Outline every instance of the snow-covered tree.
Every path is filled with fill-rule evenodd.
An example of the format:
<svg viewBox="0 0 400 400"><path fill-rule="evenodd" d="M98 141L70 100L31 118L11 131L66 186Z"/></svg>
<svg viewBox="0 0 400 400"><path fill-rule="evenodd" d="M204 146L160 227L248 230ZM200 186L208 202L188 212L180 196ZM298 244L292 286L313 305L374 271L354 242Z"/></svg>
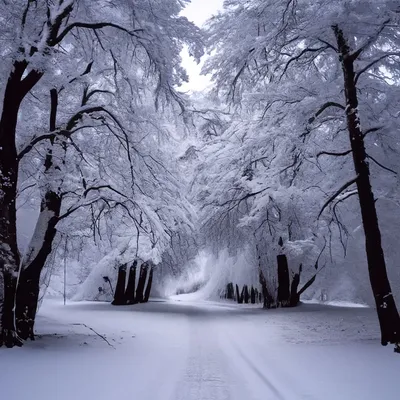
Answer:
<svg viewBox="0 0 400 400"><path fill-rule="evenodd" d="M159 132L154 120L154 116L147 106L150 98L157 107L164 107L168 102L175 101L184 105L174 88L188 77L180 64L180 52L184 44L188 45L193 55L197 57L201 52L198 30L179 14L186 2L173 0L152 2L115 0L95 2L79 0L37 1L17 1L0 3L0 33L3 39L2 58L0 70L4 84L0 89L3 98L0 125L0 268L2 283L1 295L2 301L0 343L10 347L22 344L16 333L14 303L19 269L28 270L27 264L35 261L49 235L54 237L54 224L74 211L103 202L107 209L122 208L126 214L139 224L136 229L144 229L157 242L157 233L165 231L164 224L170 227L182 220L179 215L175 218L160 208L160 202L168 203L167 197L176 199L176 195L169 185L174 179L164 179L169 173L165 165L154 157L157 151L141 151L140 145L148 134L156 147ZM18 176L22 161L34 148L42 156L29 159L30 165L42 170L42 179L39 185L42 195L40 216L27 254L22 257L17 242L16 200L20 182ZM48 248L41 254L39 273L51 249L51 239ZM129 191L114 189L114 181L124 186L129 182ZM84 91L70 92L69 84ZM58 197L56 210L50 203L55 200L53 194ZM94 63L97 76L89 74ZM59 212L61 192L64 210ZM103 213L105 208L99 207L93 214ZM50 126L44 122L50 111ZM104 162L104 155L114 156ZM35 173L29 172L30 179L34 179ZM166 195L156 198L161 191ZM128 118L138 111L138 116ZM93 176L95 169L99 175ZM137 179L135 173L144 180ZM103 195L112 192L113 196Z"/></svg>
<svg viewBox="0 0 400 400"><path fill-rule="evenodd" d="M242 160L243 174L233 179L245 181L246 191L226 201L241 202L246 198L255 197L244 218L261 221L267 210L273 211L274 206L270 203L271 191L289 199L293 191L313 204L312 193L328 193L313 218L319 218L329 205L334 212L347 198L357 195L365 234L369 274L380 322L383 344L400 342L400 320L387 276L376 209L376 199L372 193L370 172L382 176L380 169L389 174L397 173L399 167L393 152L398 150L398 141L394 134L398 130L399 84L399 24L400 10L397 2L388 0L370 1L339 1L275 0L261 1L231 0L225 2L225 10L210 21L208 27L208 39L212 55L205 70L213 74L217 90L235 104L245 105L253 116L241 138L243 142L254 130ZM396 179L384 179L386 193L391 197L398 187ZM322 170L318 181L311 182L305 187L305 180L317 170ZM382 160L391 154L388 167Z"/></svg>

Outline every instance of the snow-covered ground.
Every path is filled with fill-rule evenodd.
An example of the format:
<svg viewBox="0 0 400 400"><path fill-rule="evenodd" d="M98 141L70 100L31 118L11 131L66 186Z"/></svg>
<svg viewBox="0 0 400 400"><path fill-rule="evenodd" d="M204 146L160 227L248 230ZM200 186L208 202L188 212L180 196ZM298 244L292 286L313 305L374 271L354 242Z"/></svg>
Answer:
<svg viewBox="0 0 400 400"><path fill-rule="evenodd" d="M170 400L263 400L300 399L315 400L398 399L397 381L400 375L400 356L393 353L393 349L380 347L376 318L373 310L366 308L345 308L306 303L295 309L265 311L249 306L239 306L229 303L196 302L180 301L155 302L137 306L115 307L105 303L75 303L65 306L50 300L42 306L37 324L38 340L29 342L21 349L0 349L0 376L1 398L13 400L107 400L113 399Z"/></svg>

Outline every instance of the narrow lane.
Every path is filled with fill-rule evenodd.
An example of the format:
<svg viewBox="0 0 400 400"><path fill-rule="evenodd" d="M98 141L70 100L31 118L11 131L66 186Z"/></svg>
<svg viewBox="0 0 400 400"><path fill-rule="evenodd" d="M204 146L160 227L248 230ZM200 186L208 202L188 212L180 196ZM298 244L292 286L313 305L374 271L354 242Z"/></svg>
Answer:
<svg viewBox="0 0 400 400"><path fill-rule="evenodd" d="M373 310L329 308L318 306L303 306L295 310L263 310L224 304L171 302L155 302L129 307L114 307L104 303L75 303L64 307L58 303L48 302L40 312L37 329L39 334L36 342L27 342L23 348L10 350L0 349L0 385L2 389L2 398L16 400L38 399L43 400L130 400L134 399L147 400L336 400L373 399L398 400L394 385L400 370L400 357L380 346ZM384 373L379 373L378 365L384 366ZM107 341L94 332L101 334Z"/></svg>

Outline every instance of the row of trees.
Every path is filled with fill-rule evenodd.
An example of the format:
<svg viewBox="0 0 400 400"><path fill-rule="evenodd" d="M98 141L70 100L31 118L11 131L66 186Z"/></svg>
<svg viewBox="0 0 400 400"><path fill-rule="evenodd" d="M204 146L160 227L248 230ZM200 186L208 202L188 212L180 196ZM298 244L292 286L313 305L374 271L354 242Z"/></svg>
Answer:
<svg viewBox="0 0 400 400"><path fill-rule="evenodd" d="M92 236L94 240L108 241L108 248L119 248L122 253L129 247L138 256L142 250L160 258L174 231L190 229L190 211L182 196L171 160L162 150L169 135L168 127L160 117L162 107L171 116L174 108L183 109L184 103L174 88L188 78L180 63L180 55L183 45L187 45L195 57L200 56L202 48L198 29L179 14L185 2L175 0L148 2L65 0L19 0L0 4L1 65L0 176L0 295L1 303L0 344L10 347L23 344L21 339L32 337L39 290L39 278L58 233L74 236ZM30 242L23 247L17 231L17 209L28 203L39 205L40 210Z"/></svg>
<svg viewBox="0 0 400 400"><path fill-rule="evenodd" d="M33 335L40 276L56 241L74 246L94 265L80 291L81 298L97 296L104 275L116 283L118 267L136 259L151 260L177 276L202 247L216 254L226 249L229 255L248 254L248 264L267 295L279 287L282 302L290 301L289 285L314 281L315 274L337 258L340 250L346 255L350 233L361 223L364 229L368 269L382 333L382 344L393 343L399 350L400 320L387 274L377 210L382 202L399 207L398 156L399 102L400 7L392 0L316 0L232 0L225 2L224 11L209 21L203 34L179 14L188 1L168 0L158 1L90 0L20 0L0 3L0 34L2 38L0 146L0 280L1 317L0 343L12 348ZM198 107L185 108L188 99L175 90L187 77L180 63L180 52L185 45L196 59L202 55L202 36L210 53L204 71L213 75L215 92L212 100L191 98ZM30 206L40 210L29 243L21 238L21 220L16 213ZM281 249L278 238L283 237L289 268L273 268ZM188 139L188 150L177 159L179 143L186 133L197 132ZM303 264L302 273L290 268Z"/></svg>
<svg viewBox="0 0 400 400"><path fill-rule="evenodd" d="M400 320L389 281L382 243L377 209L383 201L397 204L399 160L398 154L399 104L399 69L400 49L399 26L400 10L397 2L387 1L270 0L264 1L232 0L225 3L224 10L208 22L206 31L210 56L203 71L213 75L215 95L231 104L232 116L228 126L220 127L218 135L206 141L203 150L204 161L199 168L195 180L198 198L204 209L203 239L214 252L227 247L232 255L250 246L254 248L253 266L263 273L267 282L276 280L278 275L269 268L279 250L275 244L282 235L288 248L292 265L312 266L317 259L327 265L336 257L339 243L346 254L350 227L357 218L362 222L369 275L381 329L383 346L391 342L399 351L400 335ZM372 183L376 185L377 195L372 192ZM313 276L305 276L305 282Z"/></svg>
<svg viewBox="0 0 400 400"><path fill-rule="evenodd" d="M120 266L118 270L118 277L112 304L117 306L124 305L128 305L148 302L151 292L154 271L152 263L145 262L141 264L140 269L137 268L138 262L135 260L129 269L128 280L126 280L127 270L127 264ZM136 283L136 275L138 269L139 275ZM109 281L109 277L103 277L104 279Z"/></svg>

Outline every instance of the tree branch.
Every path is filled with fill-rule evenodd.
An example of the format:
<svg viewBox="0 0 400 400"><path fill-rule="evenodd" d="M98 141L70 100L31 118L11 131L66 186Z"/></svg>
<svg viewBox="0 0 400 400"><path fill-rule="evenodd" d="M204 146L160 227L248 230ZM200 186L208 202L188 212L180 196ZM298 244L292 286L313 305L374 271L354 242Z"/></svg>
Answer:
<svg viewBox="0 0 400 400"><path fill-rule="evenodd" d="M330 48L336 52L338 52L338 49L334 46L328 42L320 38L318 38L319 41L324 44L329 48Z"/></svg>
<svg viewBox="0 0 400 400"><path fill-rule="evenodd" d="M321 210L318 215L317 219L319 219L321 215L328 205L341 193L346 189L352 185L358 180L359 176L357 175L356 177L346 183L335 192L334 195L329 198L323 206Z"/></svg>
<svg viewBox="0 0 400 400"><path fill-rule="evenodd" d="M83 323L74 323L71 325L79 326L83 326L95 333L98 336L104 341L111 347L114 349L115 349L115 346L114 346L107 340L105 336L100 334L92 328L89 326Z"/></svg>
<svg viewBox="0 0 400 400"><path fill-rule="evenodd" d="M19 161L27 154L33 149L36 144L44 140L52 140L56 137L56 133L52 131L52 133L42 135L35 138L18 154L17 158Z"/></svg>
<svg viewBox="0 0 400 400"><path fill-rule="evenodd" d="M345 156L353 152L352 151L351 149L346 151L338 153L332 152L323 151L318 153L317 155L317 159L318 158L323 155L335 156L338 157Z"/></svg>
<svg viewBox="0 0 400 400"><path fill-rule="evenodd" d="M308 122L310 124L314 122L317 117L330 107L335 107L340 109L344 111L346 108L342 104L335 102L326 102L326 103L322 105L320 109L316 112L314 116L309 119Z"/></svg>
<svg viewBox="0 0 400 400"><path fill-rule="evenodd" d="M363 45L356 51L352 54L350 56L353 61L355 61L365 49L367 49L379 36L385 28L386 26L390 21L390 19L388 19L383 22L381 27L380 28L375 34L376 35L371 36L364 45Z"/></svg>
<svg viewBox="0 0 400 400"><path fill-rule="evenodd" d="M298 60L305 54L309 52L314 53L322 51L327 49L329 47L326 45L321 47L315 48L306 48L301 51L297 56L295 56L288 60L280 77L281 80L283 76L284 76L288 69L291 63Z"/></svg>
<svg viewBox="0 0 400 400"><path fill-rule="evenodd" d="M391 56L400 56L400 53L388 53L384 55L366 65L366 66L356 73L355 78L355 85L358 82L360 75L369 70L371 67L379 62L384 59Z"/></svg>
<svg viewBox="0 0 400 400"><path fill-rule="evenodd" d="M363 133L363 137L364 139L367 134L375 132L380 130L384 127L380 126L382 127L377 127L371 128L367 130Z"/></svg>
<svg viewBox="0 0 400 400"><path fill-rule="evenodd" d="M65 28L63 32L54 40L54 45L58 44L67 36L69 32L75 28L82 28L94 30L98 30L107 27L111 27L124 32L134 37L140 37L135 33L144 31L141 29L136 29L131 31L119 25L109 22L88 23L82 22L74 22Z"/></svg>
<svg viewBox="0 0 400 400"><path fill-rule="evenodd" d="M386 167L379 162L374 158L368 154L367 153L367 157L370 159L383 169L393 173L393 174L397 175L399 174L395 171L387 167Z"/></svg>
<svg viewBox="0 0 400 400"><path fill-rule="evenodd" d="M102 189L109 189L114 192L125 198L129 198L127 196L115 189L110 185L102 185L95 187L91 187L85 190L86 191L82 194L85 198L89 192L92 191L98 191Z"/></svg>

